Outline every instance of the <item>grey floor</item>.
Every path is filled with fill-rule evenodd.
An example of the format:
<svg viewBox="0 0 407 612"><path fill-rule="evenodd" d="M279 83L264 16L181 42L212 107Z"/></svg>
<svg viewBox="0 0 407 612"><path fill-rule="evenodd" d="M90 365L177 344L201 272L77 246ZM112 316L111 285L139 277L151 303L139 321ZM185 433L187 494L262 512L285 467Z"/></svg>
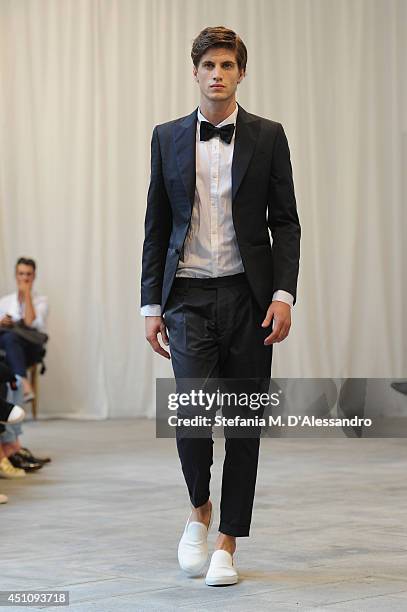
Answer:
<svg viewBox="0 0 407 612"><path fill-rule="evenodd" d="M173 440L155 440L153 423L145 420L90 422L52 420L26 423L24 441L34 451L52 454L53 463L22 481L0 480L0 492L9 494L10 502L0 508L0 589L70 590L70 611L196 610L203 611L292 610L407 611L407 498L406 491L407 453L405 440L287 439L263 440L251 538L241 538L235 559L242 578L238 586L216 588L206 587L202 578L186 578L177 567L176 547L187 516L188 503ZM216 440L212 498L218 508L223 442ZM215 521L210 538L211 545L217 532Z"/></svg>

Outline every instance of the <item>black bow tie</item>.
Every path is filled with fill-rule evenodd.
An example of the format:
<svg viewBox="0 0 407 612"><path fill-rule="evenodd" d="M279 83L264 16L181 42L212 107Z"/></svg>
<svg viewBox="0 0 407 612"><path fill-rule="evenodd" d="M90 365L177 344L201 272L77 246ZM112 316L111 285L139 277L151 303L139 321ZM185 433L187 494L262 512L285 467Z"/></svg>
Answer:
<svg viewBox="0 0 407 612"><path fill-rule="evenodd" d="M201 121L200 126L200 141L206 141L210 140L213 136L218 135L225 143L230 144L234 133L235 125L232 123L225 125L219 128L210 123L205 121Z"/></svg>

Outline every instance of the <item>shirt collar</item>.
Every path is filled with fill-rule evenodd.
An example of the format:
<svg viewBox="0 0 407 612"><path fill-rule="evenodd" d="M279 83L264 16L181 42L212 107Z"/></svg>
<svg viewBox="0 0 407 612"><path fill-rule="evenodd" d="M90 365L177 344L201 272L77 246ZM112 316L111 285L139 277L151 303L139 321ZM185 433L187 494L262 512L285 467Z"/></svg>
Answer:
<svg viewBox="0 0 407 612"><path fill-rule="evenodd" d="M238 112L238 106L236 103L236 107L234 111L226 118L221 122L214 127L222 127L223 125L227 125L232 123L236 125L236 120ZM198 106L197 116L198 122L197 122L199 127L200 122L203 121L208 121L205 116L201 113L200 109Z"/></svg>

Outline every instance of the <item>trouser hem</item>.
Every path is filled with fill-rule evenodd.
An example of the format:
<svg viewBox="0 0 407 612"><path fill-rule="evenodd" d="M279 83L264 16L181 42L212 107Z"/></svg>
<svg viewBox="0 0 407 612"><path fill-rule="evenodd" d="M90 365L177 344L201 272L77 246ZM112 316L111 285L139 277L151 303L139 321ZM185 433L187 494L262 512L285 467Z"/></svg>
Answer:
<svg viewBox="0 0 407 612"><path fill-rule="evenodd" d="M193 501L191 498L191 502L194 507L194 508L198 508L203 505L209 500L209 496L206 496L208 497L195 499Z"/></svg>
<svg viewBox="0 0 407 612"><path fill-rule="evenodd" d="M228 523L221 521L219 527L219 531L224 534L236 537L245 537L249 536L250 526L244 525L232 525Z"/></svg>

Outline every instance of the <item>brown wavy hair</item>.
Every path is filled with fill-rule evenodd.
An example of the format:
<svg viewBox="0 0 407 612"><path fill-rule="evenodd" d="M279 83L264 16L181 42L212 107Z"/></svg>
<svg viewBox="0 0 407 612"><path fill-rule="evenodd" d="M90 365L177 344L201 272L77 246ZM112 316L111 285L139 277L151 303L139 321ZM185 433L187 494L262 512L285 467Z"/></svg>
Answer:
<svg viewBox="0 0 407 612"><path fill-rule="evenodd" d="M32 267L35 272L36 268L36 263L32 258L20 257L17 261L15 267L16 271L18 266L18 265L23 264Z"/></svg>
<svg viewBox="0 0 407 612"><path fill-rule="evenodd" d="M239 69L245 71L247 62L247 49L239 35L232 30L222 26L208 27L202 30L194 40L192 45L191 56L194 65L197 68L202 57L208 49L213 47L218 48L227 48L235 51L237 61Z"/></svg>

